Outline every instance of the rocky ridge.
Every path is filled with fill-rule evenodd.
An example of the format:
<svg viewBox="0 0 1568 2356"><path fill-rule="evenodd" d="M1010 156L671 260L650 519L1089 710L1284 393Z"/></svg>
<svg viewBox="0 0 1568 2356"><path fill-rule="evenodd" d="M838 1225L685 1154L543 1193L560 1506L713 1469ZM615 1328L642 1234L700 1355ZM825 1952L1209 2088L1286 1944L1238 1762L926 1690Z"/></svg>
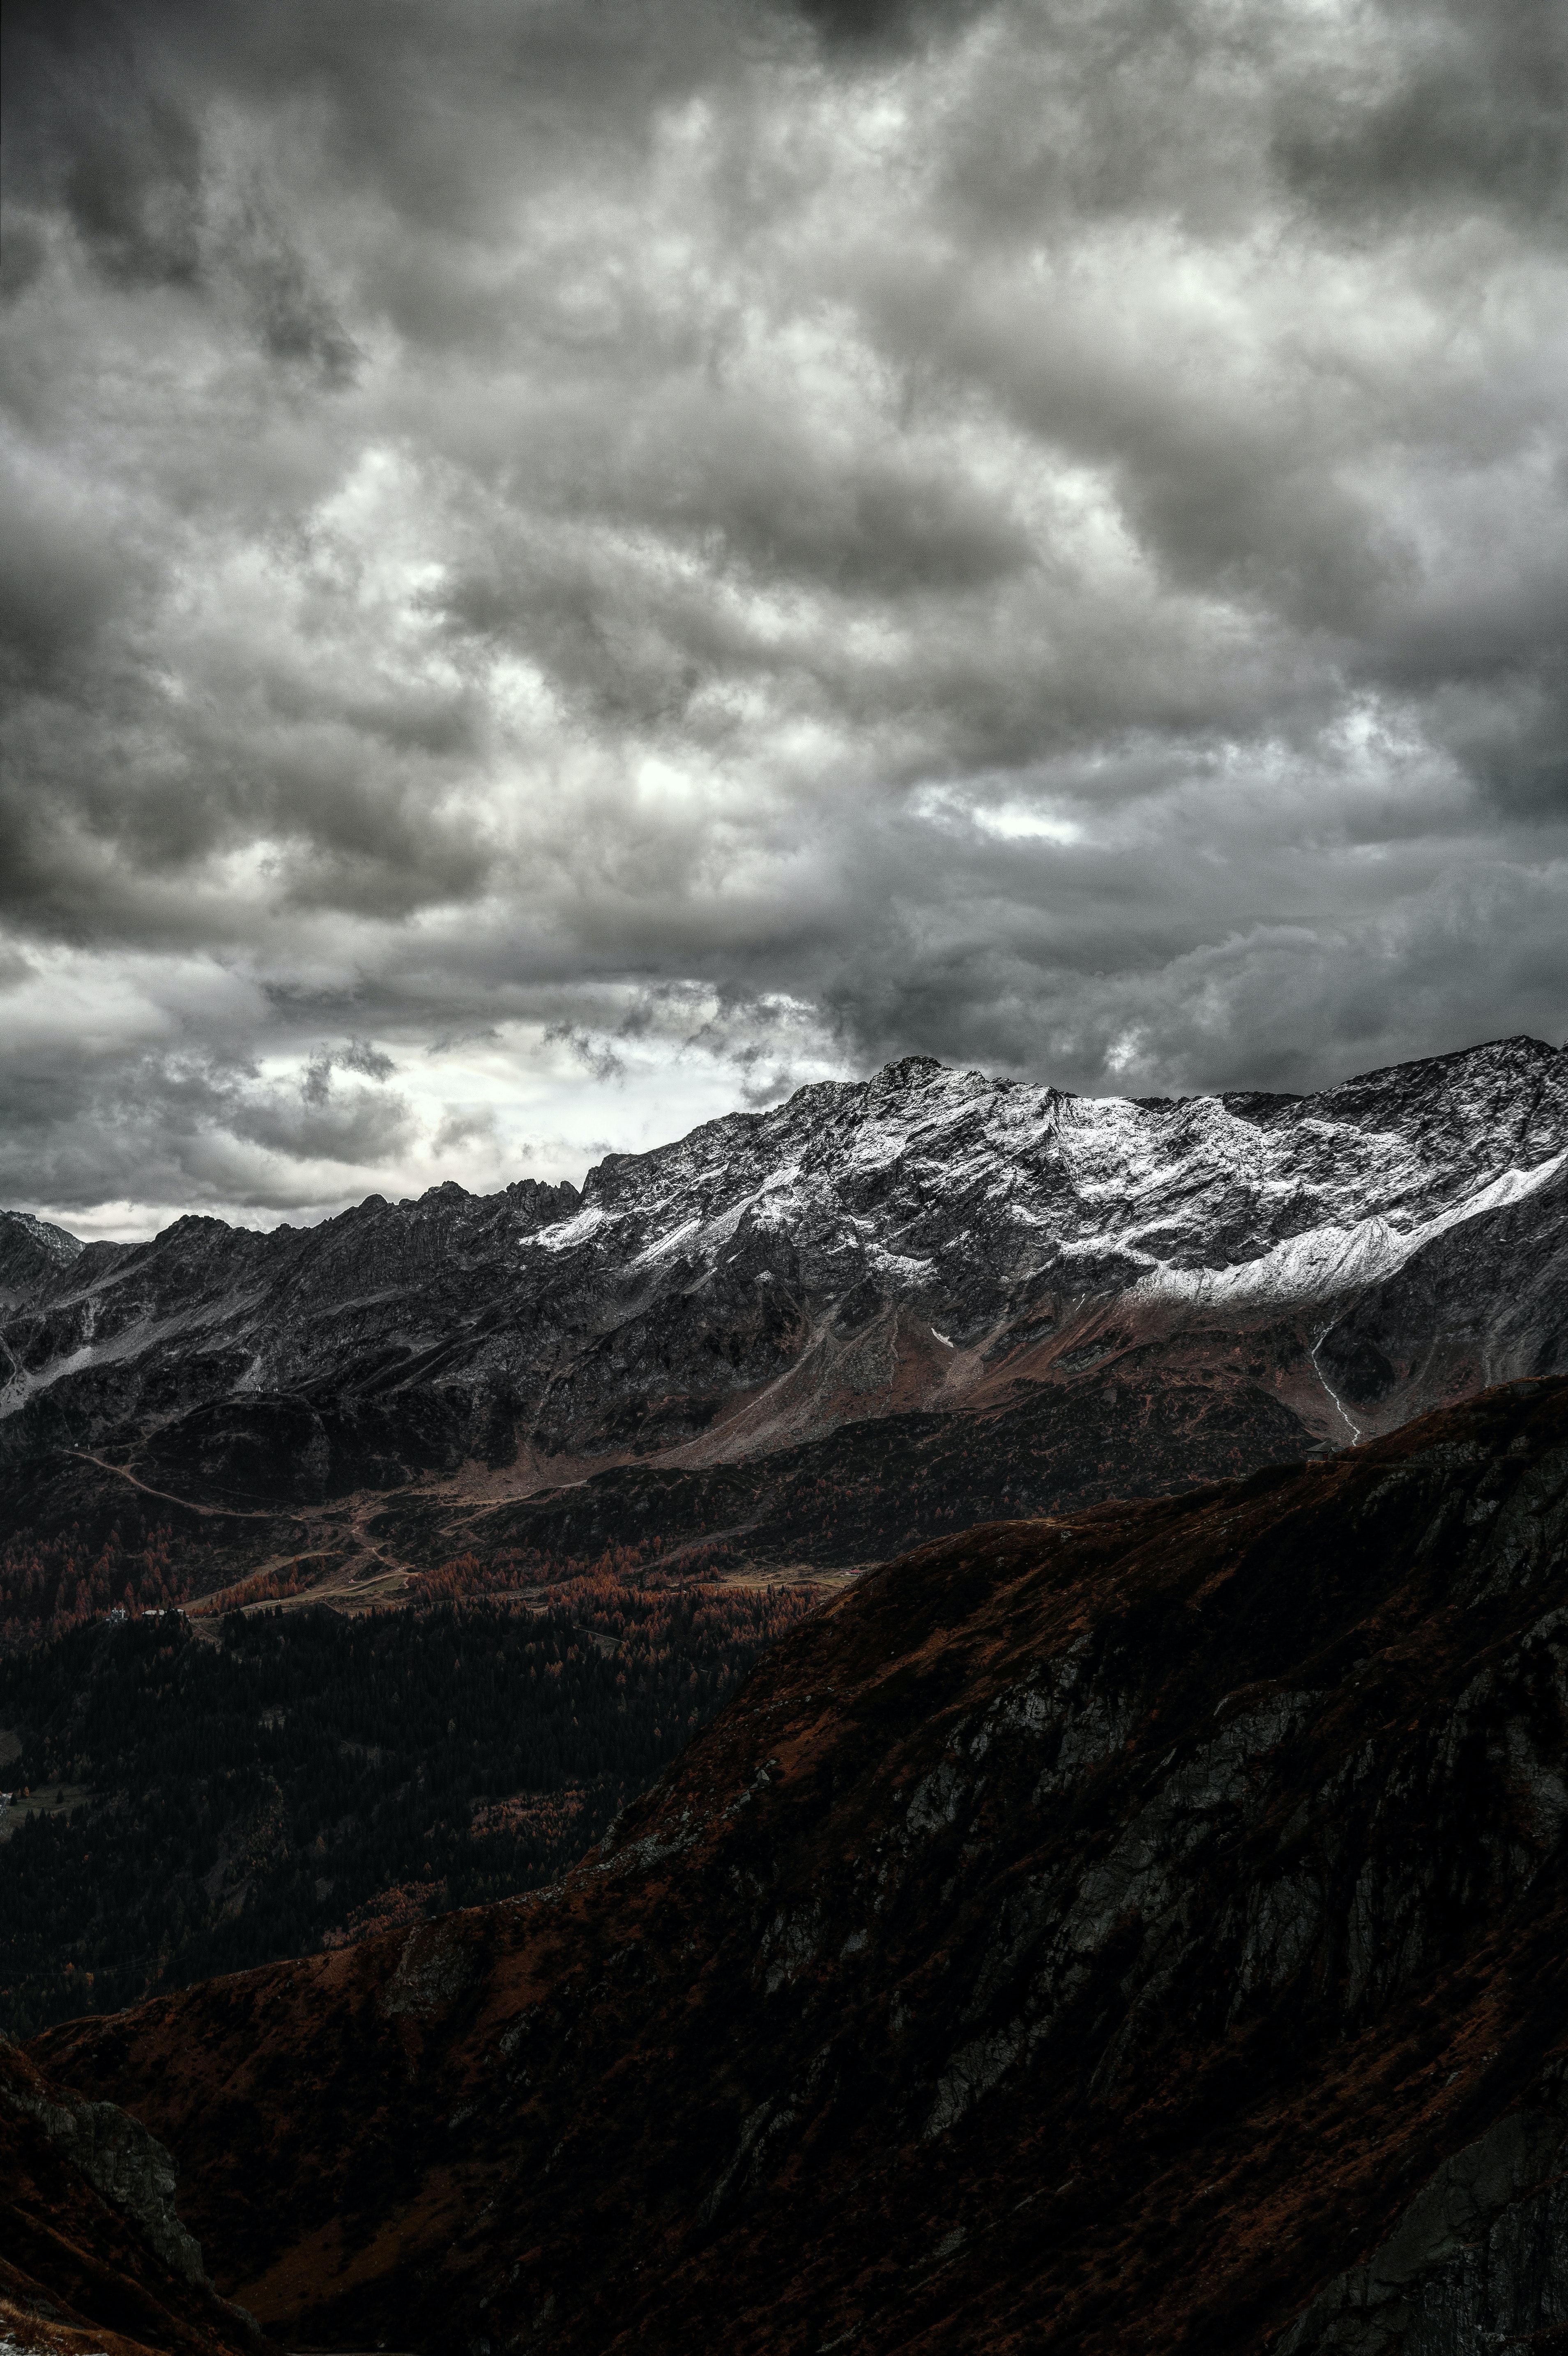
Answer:
<svg viewBox="0 0 1568 2356"><path fill-rule="evenodd" d="M485 1199L449 1183L413 1203L369 1202L314 1229L261 1235L189 1216L144 1246L70 1245L37 1221L0 1214L7 1310L0 1328L0 1440L13 1525L106 1522L136 1503L227 1516L225 1542L257 1558L342 1542L330 1516L349 1497L397 1499L369 1534L391 1559L421 1560L475 1541L572 1549L714 1535L849 1561L987 1516L1161 1490L1381 1430L1494 1380L1554 1371L1568 1358L1568 1052L1520 1038L1361 1076L1316 1096L1088 1100L910 1058L864 1083L809 1087L773 1111L715 1121L656 1153L606 1158L577 1190L523 1182Z"/></svg>
<svg viewBox="0 0 1568 2356"><path fill-rule="evenodd" d="M0 1212L0 1306L32 1299L56 1274L71 1264L85 1248L80 1239L66 1230L25 1212Z"/></svg>
<svg viewBox="0 0 1568 2356"><path fill-rule="evenodd" d="M59 2081L130 2106L180 2159L186 2211L222 2286L277 2328L338 2342L410 2331L428 2351L722 2347L755 2356L955 2350L1449 2356L1470 2345L1568 2346L1568 1380L1509 1384L1359 1447L1174 1498L976 1529L880 1569L776 1648L608 1840L553 1890L61 2027L32 2049Z"/></svg>

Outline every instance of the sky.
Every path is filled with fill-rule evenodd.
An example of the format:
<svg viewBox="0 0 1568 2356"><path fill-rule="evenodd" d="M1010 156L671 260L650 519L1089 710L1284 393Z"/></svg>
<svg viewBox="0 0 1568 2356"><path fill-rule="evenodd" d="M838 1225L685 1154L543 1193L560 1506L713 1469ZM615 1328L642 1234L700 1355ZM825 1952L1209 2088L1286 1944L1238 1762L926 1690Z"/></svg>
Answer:
<svg viewBox="0 0 1568 2356"><path fill-rule="evenodd" d="M264 1226L454 1179L476 1191L549 1178L908 1053L1099 1094L1296 1089L1506 1033L1568 1031L1568 17L1549 0L9 0L5 11L0 558L5 710L0 929L0 1199L93 1236L143 1236L188 1209Z"/></svg>

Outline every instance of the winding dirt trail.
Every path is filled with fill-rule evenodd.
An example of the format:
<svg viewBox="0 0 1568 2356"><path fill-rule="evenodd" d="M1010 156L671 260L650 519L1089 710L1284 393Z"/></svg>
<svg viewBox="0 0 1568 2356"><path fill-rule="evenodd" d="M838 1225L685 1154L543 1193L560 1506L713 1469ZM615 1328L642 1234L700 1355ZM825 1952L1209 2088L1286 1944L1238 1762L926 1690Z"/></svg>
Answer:
<svg viewBox="0 0 1568 2356"><path fill-rule="evenodd" d="M141 1493L203 1517L272 1521L283 1517L287 1509L264 1510L261 1509L203 1505L153 1487L126 1469L79 1448L72 1448L63 1451L89 1462L125 1482Z"/></svg>

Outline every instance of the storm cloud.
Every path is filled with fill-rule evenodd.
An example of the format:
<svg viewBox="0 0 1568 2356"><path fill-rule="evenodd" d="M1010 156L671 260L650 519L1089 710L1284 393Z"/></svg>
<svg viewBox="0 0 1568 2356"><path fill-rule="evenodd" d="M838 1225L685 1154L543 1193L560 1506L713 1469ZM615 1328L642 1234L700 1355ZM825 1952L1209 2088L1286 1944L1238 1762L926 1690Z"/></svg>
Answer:
<svg viewBox="0 0 1568 2356"><path fill-rule="evenodd" d="M912 1051L1097 1091L1301 1086L1514 1030L1562 1038L1568 973L1567 38L1549 1L1311 0L1264 11L1171 0L743 5L711 0L261 0L261 5L11 5L5 22L4 944L0 944L0 1197L93 1232L133 1233L181 1207L306 1217L367 1192L580 1173L597 1151L654 1143L709 1114Z"/></svg>

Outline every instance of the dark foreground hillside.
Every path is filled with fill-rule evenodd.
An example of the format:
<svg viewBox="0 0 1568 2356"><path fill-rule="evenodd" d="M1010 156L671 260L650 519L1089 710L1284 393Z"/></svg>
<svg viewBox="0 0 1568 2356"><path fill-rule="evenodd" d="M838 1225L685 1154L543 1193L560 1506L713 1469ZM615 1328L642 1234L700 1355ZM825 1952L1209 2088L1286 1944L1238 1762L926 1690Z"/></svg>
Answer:
<svg viewBox="0 0 1568 2356"><path fill-rule="evenodd" d="M310 2345L416 2344L427 2351L1094 2351L1449 2356L1462 2348L1568 2346L1568 1905L1563 1875L1568 1709L1568 1382L1516 1383L1339 1457L1169 1500L974 1531L891 1565L779 1644L598 1853L554 1889L50 2031L34 2057L80 2092L122 2101L171 2147L182 2167L181 2209L221 2287Z"/></svg>

